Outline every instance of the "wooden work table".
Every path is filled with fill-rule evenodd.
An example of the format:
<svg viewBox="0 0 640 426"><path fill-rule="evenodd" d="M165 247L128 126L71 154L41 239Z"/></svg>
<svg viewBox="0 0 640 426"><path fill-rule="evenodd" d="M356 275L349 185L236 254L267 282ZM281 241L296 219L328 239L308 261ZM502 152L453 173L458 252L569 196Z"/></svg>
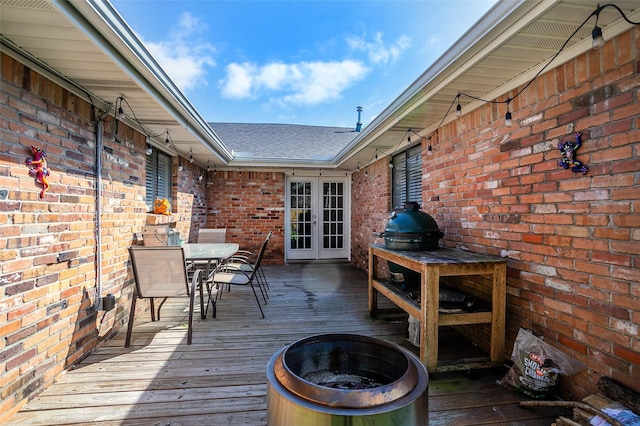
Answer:
<svg viewBox="0 0 640 426"><path fill-rule="evenodd" d="M372 316L380 315L384 310L378 309L378 292L383 295L409 315L420 321L420 358L430 372L476 368L501 365L503 361L505 338L506 290L506 258L475 253L458 249L442 248L432 251L412 251L390 250L381 245L376 244L369 247L369 311ZM457 365L438 365L438 326L451 326L490 323L491 331L490 353L488 362L471 364L462 362ZM454 313L439 313L440 277L480 275L487 276L492 283L490 308L486 311ZM402 293L389 279L376 277L377 263L380 259L387 260L421 274L421 296L419 301L413 300Z"/></svg>

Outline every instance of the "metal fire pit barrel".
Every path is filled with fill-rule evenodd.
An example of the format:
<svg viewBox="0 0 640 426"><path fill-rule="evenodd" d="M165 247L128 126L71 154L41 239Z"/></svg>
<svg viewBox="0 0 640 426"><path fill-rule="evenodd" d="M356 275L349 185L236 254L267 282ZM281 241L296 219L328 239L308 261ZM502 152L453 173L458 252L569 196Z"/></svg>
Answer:
<svg viewBox="0 0 640 426"><path fill-rule="evenodd" d="M414 355L401 347L378 339L352 334L326 334L304 338L275 353L267 365L267 425L272 426L304 426L361 425L377 426L390 425L428 425L428 374L422 362Z"/></svg>

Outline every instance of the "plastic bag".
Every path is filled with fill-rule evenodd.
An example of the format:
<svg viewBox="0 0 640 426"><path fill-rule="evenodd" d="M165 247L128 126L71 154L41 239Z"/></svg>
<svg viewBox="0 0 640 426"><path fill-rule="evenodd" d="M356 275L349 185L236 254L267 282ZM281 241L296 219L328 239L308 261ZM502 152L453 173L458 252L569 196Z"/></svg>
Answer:
<svg viewBox="0 0 640 426"><path fill-rule="evenodd" d="M584 363L571 358L556 348L544 342L530 332L521 328L515 341L511 357L514 364L504 377L498 383L510 389L516 390L536 399L546 399L554 393L558 382L559 375L571 376L586 368Z"/></svg>
<svg viewBox="0 0 640 426"><path fill-rule="evenodd" d="M154 214L171 215L171 206L168 200L169 199L164 198L162 199L156 199L154 203Z"/></svg>

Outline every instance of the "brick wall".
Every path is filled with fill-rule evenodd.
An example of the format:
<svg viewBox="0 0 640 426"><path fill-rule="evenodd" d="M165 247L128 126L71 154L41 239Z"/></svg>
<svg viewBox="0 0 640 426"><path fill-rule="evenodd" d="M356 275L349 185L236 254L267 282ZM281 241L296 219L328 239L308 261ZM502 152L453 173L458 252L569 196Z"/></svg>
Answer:
<svg viewBox="0 0 640 426"><path fill-rule="evenodd" d="M144 197L145 136L121 124L118 131L118 143L111 133L112 116L105 121L102 182L102 295L112 292L117 298L116 309L106 312L89 309L96 294L95 206L96 190L95 154L96 130L94 112L90 104L8 56L1 54L2 76L0 88L0 423L46 387L64 370L86 356L103 339L113 335L128 318L132 281L127 249L133 242L133 232L140 232L147 219ZM206 207L197 203L206 197L206 183L197 181L200 169L192 165L179 174L174 164L174 212L182 235L193 235L192 229L206 223ZM50 188L43 198L39 198L40 187L29 174L24 160L30 156L30 145L40 146L47 154Z"/></svg>
<svg viewBox="0 0 640 426"><path fill-rule="evenodd" d="M280 172L267 172L211 171L208 180L207 215L206 227L213 228L227 228L227 241L238 242L241 248L252 251L257 252L269 231L274 232L265 252L264 263L282 264L284 260L284 206L285 174Z"/></svg>
<svg viewBox="0 0 640 426"><path fill-rule="evenodd" d="M609 376L639 391L640 375L640 154L640 28L635 28L607 42L602 51L590 51L545 73L511 103L514 127L504 127L505 104L487 105L465 113L463 117L446 125L438 131L433 156L423 163L423 209L433 215L445 233L444 245L508 257L507 357L510 353L518 327L526 327L569 355L585 362L589 369L564 383L565 397L580 398L589 392L597 392L596 382L601 375ZM381 221L377 212L388 210L387 198L378 200L377 208L366 202L375 181L366 182L361 171L354 179L354 212L360 203L367 205L371 217L353 216L372 227ZM577 158L590 168L586 175L559 168L558 143L573 140L575 132L582 132L582 146L577 152ZM354 226L354 260L360 267L363 263L366 237L358 244L356 230L366 231L367 226ZM514 96L518 89L507 95Z"/></svg>
<svg viewBox="0 0 640 426"><path fill-rule="evenodd" d="M371 243L384 243L381 238L374 236L374 234L383 232L388 221L391 208L391 170L388 158L384 158L366 167L368 168L352 175L352 201L351 260L357 267L368 270L368 248Z"/></svg>

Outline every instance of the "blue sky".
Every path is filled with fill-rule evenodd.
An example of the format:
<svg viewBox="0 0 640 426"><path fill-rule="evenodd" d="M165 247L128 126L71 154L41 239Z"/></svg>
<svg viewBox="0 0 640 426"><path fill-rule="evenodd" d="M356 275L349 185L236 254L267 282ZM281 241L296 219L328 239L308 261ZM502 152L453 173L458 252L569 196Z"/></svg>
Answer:
<svg viewBox="0 0 640 426"><path fill-rule="evenodd" d="M363 106L362 121L365 126L414 81L494 4L496 0L428 0L332 1L155 0L112 0L112 3L207 122L280 123L348 127L355 126L357 118L356 106Z"/></svg>

